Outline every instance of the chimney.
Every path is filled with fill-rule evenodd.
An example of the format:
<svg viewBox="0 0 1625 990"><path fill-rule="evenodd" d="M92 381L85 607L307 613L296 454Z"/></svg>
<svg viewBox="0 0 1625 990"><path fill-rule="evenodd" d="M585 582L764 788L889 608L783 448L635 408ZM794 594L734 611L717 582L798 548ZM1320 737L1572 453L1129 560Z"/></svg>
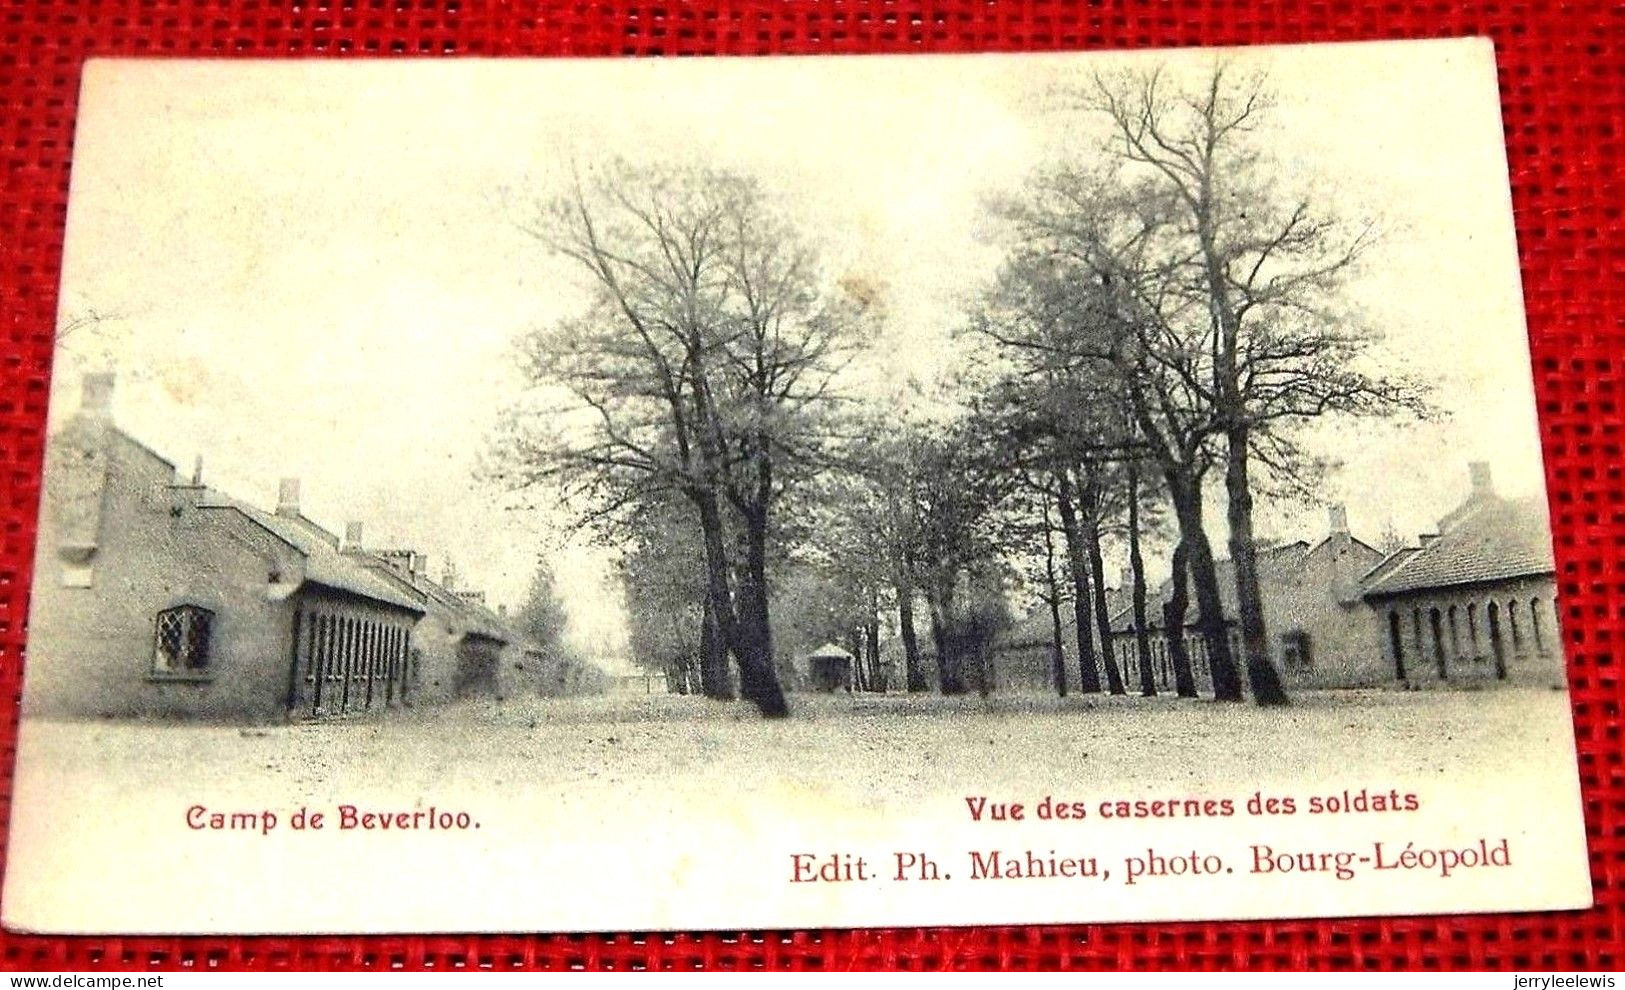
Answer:
<svg viewBox="0 0 1625 990"><path fill-rule="evenodd" d="M409 572L413 578L427 578L429 571L429 557L425 554L413 551L408 564Z"/></svg>
<svg viewBox="0 0 1625 990"><path fill-rule="evenodd" d="M1435 543L1440 539L1441 534L1437 533L1424 533L1419 535L1419 545L1424 548L1430 546Z"/></svg>
<svg viewBox="0 0 1625 990"><path fill-rule="evenodd" d="M1485 498L1494 497L1494 487L1489 463L1485 461L1474 461L1469 464L1469 471L1471 483L1471 495L1475 498Z"/></svg>
<svg viewBox="0 0 1625 990"><path fill-rule="evenodd" d="M107 440L112 427L112 396L114 376L108 372L83 375L80 407L46 452L54 467L47 467L48 473L60 472L46 489L40 513L51 513L61 565L62 587L91 588L93 583L93 559L97 552L103 520L103 495L108 482Z"/></svg>
<svg viewBox="0 0 1625 990"><path fill-rule="evenodd" d="M112 406L115 377L112 372L86 373L82 379L81 386L82 392L79 413L83 415L107 419L112 419Z"/></svg>
<svg viewBox="0 0 1625 990"><path fill-rule="evenodd" d="M1343 604L1350 604L1360 599L1360 568L1349 552L1352 547L1352 539L1348 526L1346 508L1342 503L1333 503L1327 508L1328 545L1333 557L1331 574L1333 590L1337 601Z"/></svg>
<svg viewBox="0 0 1625 990"><path fill-rule="evenodd" d="M203 458L201 454L195 456L193 471L191 481L191 485L195 487L203 487Z"/></svg>
<svg viewBox="0 0 1625 990"><path fill-rule="evenodd" d="M363 552L363 523L359 521L346 521L342 550L347 553L358 553Z"/></svg>
<svg viewBox="0 0 1625 990"><path fill-rule="evenodd" d="M296 517L300 515L300 482L298 478L282 478L279 484L279 492L276 513L279 516Z"/></svg>
<svg viewBox="0 0 1625 990"><path fill-rule="evenodd" d="M456 590L457 572L454 562L448 559L445 566L441 583L444 588L448 590Z"/></svg>

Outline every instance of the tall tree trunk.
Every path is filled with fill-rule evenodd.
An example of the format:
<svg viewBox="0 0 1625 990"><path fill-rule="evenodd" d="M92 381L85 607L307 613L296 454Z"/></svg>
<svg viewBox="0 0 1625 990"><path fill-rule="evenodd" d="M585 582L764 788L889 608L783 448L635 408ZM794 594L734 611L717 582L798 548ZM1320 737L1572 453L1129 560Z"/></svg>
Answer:
<svg viewBox="0 0 1625 990"><path fill-rule="evenodd" d="M906 688L909 693L919 693L928 690L928 682L920 653L914 619L914 591L911 582L903 579L898 581L896 586L900 634L904 651Z"/></svg>
<svg viewBox="0 0 1625 990"><path fill-rule="evenodd" d="M865 631L869 677L867 690L878 693L885 693L889 688L887 672L880 654L878 604L874 591L871 589L869 613Z"/></svg>
<svg viewBox="0 0 1625 990"><path fill-rule="evenodd" d="M1127 466L1128 493L1128 521L1129 555L1135 647L1139 670L1140 692L1143 697L1155 697L1157 692L1152 664L1147 616L1147 595L1140 535L1139 467L1131 460Z"/></svg>
<svg viewBox="0 0 1625 990"><path fill-rule="evenodd" d="M1172 555L1171 595L1163 607L1163 627L1177 695L1186 698L1199 697L1185 640L1186 617L1189 605L1188 586L1188 552L1182 540L1176 546Z"/></svg>
<svg viewBox="0 0 1625 990"><path fill-rule="evenodd" d="M983 589L977 589L972 592L965 622L965 636L967 648L973 662L978 694L984 698L989 697L995 686L995 662L993 648L997 624L990 610L983 605L987 598Z"/></svg>
<svg viewBox="0 0 1625 990"><path fill-rule="evenodd" d="M1227 433L1226 480L1229 544L1234 567L1239 617L1248 683L1255 701L1259 705L1274 706L1288 704L1288 699L1280 676L1269 656L1268 635L1264 618L1258 577L1256 546L1252 522L1252 501L1248 473L1248 431L1245 425L1234 425Z"/></svg>
<svg viewBox="0 0 1625 990"><path fill-rule="evenodd" d="M716 610L710 595L706 594L702 614L700 644L700 689L706 697L718 700L734 700L734 690L729 670L727 648L720 630Z"/></svg>
<svg viewBox="0 0 1625 990"><path fill-rule="evenodd" d="M1225 424L1227 518L1246 671L1255 701L1261 705L1285 705L1288 700L1280 677L1268 655L1268 642L1258 581L1250 485L1248 475L1249 437L1239 363L1241 317L1229 293L1229 262L1218 248L1211 176L1204 174L1194 203L1197 235L1200 243L1209 294L1209 306L1214 332L1214 392L1217 411Z"/></svg>
<svg viewBox="0 0 1625 990"><path fill-rule="evenodd" d="M932 635L936 649L940 693L946 696L963 694L967 691L961 673L961 646L953 610L953 595L951 590L946 590L937 582L928 582L927 602L930 613Z"/></svg>
<svg viewBox="0 0 1625 990"><path fill-rule="evenodd" d="M1215 699L1223 701L1243 701L1242 689L1229 644L1215 563L1202 519L1200 488L1194 480L1170 474L1168 479L1171 497L1188 557L1188 566L1199 610L1199 626L1207 643Z"/></svg>
<svg viewBox="0 0 1625 990"><path fill-rule="evenodd" d="M741 693L756 705L765 717L786 717L789 713L787 702L780 684L773 651L766 573L767 512L763 509L747 515L747 578L743 603L748 613L746 645L746 657L741 658L741 670L748 666L752 669L751 688L747 694L742 679Z"/></svg>
<svg viewBox="0 0 1625 990"><path fill-rule="evenodd" d="M1079 654L1080 681L1079 690L1084 693L1099 693L1101 689L1100 676L1095 657L1094 641L1089 614L1090 593L1085 557L1070 480L1065 470L1057 472L1057 506L1067 551L1068 567L1073 589L1073 606Z"/></svg>
<svg viewBox="0 0 1625 990"><path fill-rule="evenodd" d="M788 708L772 662L771 632L768 627L765 579L765 517L747 518L746 540L747 562L736 614L729 582L729 564L724 543L720 510L714 494L702 489L692 494L700 512L706 554L709 594L720 631L739 667L740 694L755 705L764 717L775 718L788 716Z"/></svg>
<svg viewBox="0 0 1625 990"><path fill-rule="evenodd" d="M1088 509L1080 520L1092 581L1092 600L1094 616L1098 632L1102 659L1109 693L1115 695L1125 694L1125 688L1112 645L1109 608L1106 597L1104 568L1098 512L1099 495L1092 495L1086 502Z"/></svg>
<svg viewBox="0 0 1625 990"><path fill-rule="evenodd" d="M1043 520L1045 555L1046 601L1050 614L1052 631L1051 642L1051 660L1052 682L1060 698L1068 695L1068 678L1065 661L1063 626L1060 611L1060 587L1056 571L1052 523L1047 498L1044 503Z"/></svg>

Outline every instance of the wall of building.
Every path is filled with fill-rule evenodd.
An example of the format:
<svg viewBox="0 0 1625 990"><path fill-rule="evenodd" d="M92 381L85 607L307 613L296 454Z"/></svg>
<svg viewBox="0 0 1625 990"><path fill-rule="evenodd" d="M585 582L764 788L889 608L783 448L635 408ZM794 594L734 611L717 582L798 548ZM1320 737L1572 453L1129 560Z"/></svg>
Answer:
<svg viewBox="0 0 1625 990"><path fill-rule="evenodd" d="M567 682L564 669L556 664L549 664L545 654L518 644L509 644L503 647L499 657L496 685L498 699L532 697L549 692L555 695L574 693L574 685Z"/></svg>
<svg viewBox="0 0 1625 990"><path fill-rule="evenodd" d="M418 692L410 659L411 633L418 617L409 611L350 594L319 588L309 588L298 593L298 617L292 713L293 717L320 717L379 711L416 704Z"/></svg>
<svg viewBox="0 0 1625 990"><path fill-rule="evenodd" d="M1383 659L1386 680L1422 685L1453 681L1498 680L1503 670L1506 681L1563 686L1566 680L1554 576L1538 575L1479 585L1419 591L1373 602L1373 650Z"/></svg>
<svg viewBox="0 0 1625 990"><path fill-rule="evenodd" d="M1051 642L1045 641L1005 645L995 651L992 658L994 690L999 691L1031 691L1054 692L1055 688ZM1068 642L1066 648L1067 677L1069 688L1075 690L1078 682L1075 644ZM934 657L930 666L930 678L935 679Z"/></svg>
<svg viewBox="0 0 1625 990"><path fill-rule="evenodd" d="M482 635L465 634L457 645L457 665L453 687L453 695L458 698L473 697L497 697L499 673L506 644Z"/></svg>
<svg viewBox="0 0 1625 990"><path fill-rule="evenodd" d="M1382 560L1380 552L1337 533L1315 547L1290 569L1260 576L1271 657L1289 687L1355 687L1376 685L1387 679L1382 654L1371 649L1370 632L1373 614L1360 597L1359 578ZM1308 649L1287 650L1287 637L1301 633Z"/></svg>
<svg viewBox="0 0 1625 990"><path fill-rule="evenodd" d="M414 703L423 705L443 703L455 697L460 662L459 646L464 631L451 614L430 601L428 614L413 628L409 646L413 671Z"/></svg>
<svg viewBox="0 0 1625 990"><path fill-rule="evenodd" d="M1282 548L1279 552L1259 556L1259 586L1270 657L1288 688L1343 688L1375 685L1384 682L1386 670L1382 655L1371 648L1372 612L1360 598L1359 577L1382 560L1382 554L1335 528L1328 538L1313 547ZM1206 641L1191 628L1184 635L1199 693L1212 690ZM1138 686L1138 654L1131 626L1114 633L1114 649L1131 688ZM1156 629L1150 636L1153 679L1159 690L1171 690L1172 674L1166 638ZM1227 633L1238 667L1244 662L1236 615L1227 615ZM1228 566L1221 569L1221 580L1233 580L1233 572ZM1150 603L1154 622L1159 602Z"/></svg>
<svg viewBox="0 0 1625 990"><path fill-rule="evenodd" d="M1161 629L1154 629L1147 635L1153 683L1159 693L1172 692L1176 689L1168 640ZM1212 682L1207 639L1192 627L1187 627L1184 636L1184 646L1191 664L1193 680L1199 694L1211 694ZM1126 689L1132 692L1140 691L1140 664L1136 639L1131 630L1113 632L1113 649L1124 675ZM1240 638L1233 625L1227 630L1233 654L1239 656Z"/></svg>
<svg viewBox="0 0 1625 990"><path fill-rule="evenodd" d="M37 573L33 591L24 707L31 714L82 716L181 716L204 719L265 720L283 716L287 698L293 606L275 590L298 582L303 561L286 546L232 510L197 507L197 489L175 487L173 466L119 433L80 421L52 443L42 504ZM213 612L206 670L164 673L156 665L156 624L159 611L188 603Z"/></svg>

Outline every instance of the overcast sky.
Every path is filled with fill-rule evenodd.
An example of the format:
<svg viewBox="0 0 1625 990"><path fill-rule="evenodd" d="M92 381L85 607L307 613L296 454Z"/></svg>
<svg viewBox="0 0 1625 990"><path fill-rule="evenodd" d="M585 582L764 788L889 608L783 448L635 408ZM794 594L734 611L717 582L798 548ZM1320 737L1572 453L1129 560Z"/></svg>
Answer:
<svg viewBox="0 0 1625 990"><path fill-rule="evenodd" d="M1178 72L1205 72L1214 54L1190 51L1116 55L548 61L94 62L88 67L76 145L61 310L64 321L94 312L113 318L69 338L54 380L53 417L73 409L81 369L109 364L120 372L117 417L134 434L185 467L201 452L210 484L269 507L280 476L301 476L307 513L335 528L359 518L372 546L417 546L502 602L518 603L540 553L552 555L567 581L578 636L591 641L621 627L598 553L568 545L549 513L510 513L474 481L474 463L498 412L518 389L510 348L515 336L580 307L581 281L512 223L520 204L548 197L572 166L610 157L704 161L755 172L823 242L832 271L875 286L890 318L870 360L878 379L938 375L965 302L997 264L979 205L1057 154L1093 154L1094 127L1045 94L1098 70L1165 60ZM1326 434L1326 452L1344 462L1325 498L1346 503L1356 535L1426 530L1465 493L1468 460L1490 460L1503 491L1538 493L1541 474L1492 56L1487 42L1458 41L1252 49L1229 56L1267 70L1279 102L1271 120L1286 179L1357 213L1380 215L1384 239L1355 291L1369 319L1386 332L1387 361L1432 379L1448 420L1428 425L1345 424ZM1323 508L1264 506L1260 530L1283 537L1324 535Z"/></svg>

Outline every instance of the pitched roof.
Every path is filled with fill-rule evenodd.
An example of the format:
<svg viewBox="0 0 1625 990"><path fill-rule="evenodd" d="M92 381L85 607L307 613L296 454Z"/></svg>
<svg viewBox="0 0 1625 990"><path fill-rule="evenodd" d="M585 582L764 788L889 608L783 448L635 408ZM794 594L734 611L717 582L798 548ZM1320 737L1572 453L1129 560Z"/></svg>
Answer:
<svg viewBox="0 0 1625 990"><path fill-rule="evenodd" d="M179 485L197 490L197 507L236 512L286 544L305 558L305 581L399 607L420 614L425 611L422 597L407 591L373 573L361 560L339 551L337 537L306 517L280 516L260 509L228 494L206 486ZM155 458L173 470L173 463L116 425L111 433Z"/></svg>
<svg viewBox="0 0 1625 990"><path fill-rule="evenodd" d="M1452 527L1424 546L1398 551L1369 575L1363 596L1369 599L1422 590L1488 582L1552 573L1555 569L1547 511L1544 501L1538 498L1486 500L1471 513L1453 522Z"/></svg>
<svg viewBox="0 0 1625 990"><path fill-rule="evenodd" d="M465 633L477 635L501 642L518 642L520 638L490 611L431 580L421 577L411 583L435 604L454 615L464 626Z"/></svg>
<svg viewBox="0 0 1625 990"><path fill-rule="evenodd" d="M308 527L289 517L276 515L227 498L228 507L234 508L305 556L305 577L306 581L401 607L422 614L425 610L422 598L407 592L374 572L360 559L341 552Z"/></svg>
<svg viewBox="0 0 1625 990"><path fill-rule="evenodd" d="M1380 580L1390 574L1422 548L1413 546L1399 548L1385 557L1361 578L1362 587L1368 589Z"/></svg>
<svg viewBox="0 0 1625 990"><path fill-rule="evenodd" d="M852 653L832 643L827 643L806 654L807 659L821 658L849 660L853 659Z"/></svg>
<svg viewBox="0 0 1625 990"><path fill-rule="evenodd" d="M1287 575L1302 567L1309 555L1322 544L1311 548L1307 542L1301 541L1257 548L1256 559L1261 576ZM1238 607L1234 562L1227 557L1215 561L1222 615L1228 617L1237 615ZM1173 584L1171 579L1165 579L1156 589L1148 589L1147 620L1150 627L1161 627L1162 605L1172 599ZM1110 626L1115 631L1131 630L1133 626L1132 602L1122 607L1110 617ZM1187 621L1194 621L1198 610L1193 584L1187 583L1188 604Z"/></svg>

